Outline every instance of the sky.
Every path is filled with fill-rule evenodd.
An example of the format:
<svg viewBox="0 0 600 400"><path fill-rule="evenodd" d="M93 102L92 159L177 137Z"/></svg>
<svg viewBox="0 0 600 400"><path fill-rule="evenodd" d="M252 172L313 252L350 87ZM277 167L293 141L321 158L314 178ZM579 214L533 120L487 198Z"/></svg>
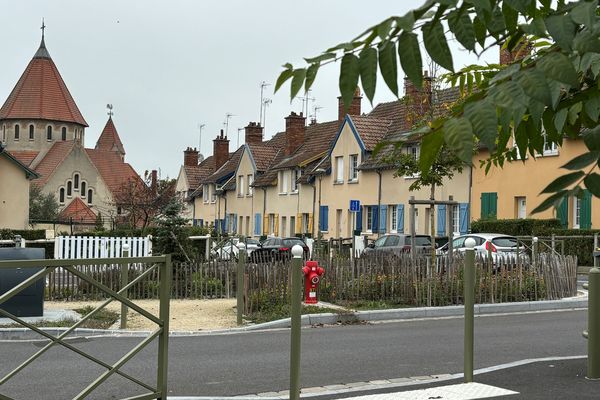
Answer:
<svg viewBox="0 0 600 400"><path fill-rule="evenodd" d="M227 112L231 114L228 130L231 152L243 143L243 132L237 132L251 121L259 121L261 81L268 83L263 96L272 100L265 113L265 140L285 128L285 118L291 111L302 112L303 102L289 100L289 83L275 95L272 88L285 62L303 66L303 58L317 55L329 47L350 40L367 28L392 15L402 15L423 2L380 0L296 0L230 0L210 1L90 0L16 1L0 0L0 40L3 56L0 65L0 100L4 102L39 46L41 36L40 25L44 17L46 46L89 126L86 130L85 146L93 147L107 120L107 104L113 104L113 119L126 150L126 159L142 176L145 170L159 169L161 178L176 178L183 160L183 152L188 146L199 147L204 156L212 155L212 141L224 126ZM310 113L318 106L317 120L321 122L337 119L339 63L321 67L311 93ZM479 59L460 51L452 44L456 68L474 62L497 62L497 50ZM374 104L396 99L379 78ZM363 97L362 110L367 113L373 106ZM204 124L200 142L199 124Z"/></svg>

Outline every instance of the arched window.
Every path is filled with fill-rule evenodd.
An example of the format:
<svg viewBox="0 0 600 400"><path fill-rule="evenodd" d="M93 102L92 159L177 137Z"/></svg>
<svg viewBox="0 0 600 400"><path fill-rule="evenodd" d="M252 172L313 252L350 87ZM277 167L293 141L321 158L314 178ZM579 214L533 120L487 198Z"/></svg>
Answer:
<svg viewBox="0 0 600 400"><path fill-rule="evenodd" d="M64 204L65 200L65 190L64 188L60 188L59 193L59 202L62 204Z"/></svg>
<svg viewBox="0 0 600 400"><path fill-rule="evenodd" d="M72 196L72 181L68 181L67 184L67 196L70 197Z"/></svg>
<svg viewBox="0 0 600 400"><path fill-rule="evenodd" d="M29 140L34 140L34 125L29 125Z"/></svg>
<svg viewBox="0 0 600 400"><path fill-rule="evenodd" d="M79 179L80 177L78 173L74 174L74 190L78 190L79 188Z"/></svg>
<svg viewBox="0 0 600 400"><path fill-rule="evenodd" d="M47 129L47 140L50 141L52 140L52 126L48 126Z"/></svg>
<svg viewBox="0 0 600 400"><path fill-rule="evenodd" d="M89 189L87 193L87 200L88 204L92 204L92 198L93 194L92 189Z"/></svg>
<svg viewBox="0 0 600 400"><path fill-rule="evenodd" d="M19 140L20 136L20 127L17 123L14 128L14 138L15 140Z"/></svg>
<svg viewBox="0 0 600 400"><path fill-rule="evenodd" d="M81 183L81 195L84 199L86 196L86 183L87 182L83 181Z"/></svg>
<svg viewBox="0 0 600 400"><path fill-rule="evenodd" d="M62 127L62 141L66 141L67 139L67 129L66 127Z"/></svg>

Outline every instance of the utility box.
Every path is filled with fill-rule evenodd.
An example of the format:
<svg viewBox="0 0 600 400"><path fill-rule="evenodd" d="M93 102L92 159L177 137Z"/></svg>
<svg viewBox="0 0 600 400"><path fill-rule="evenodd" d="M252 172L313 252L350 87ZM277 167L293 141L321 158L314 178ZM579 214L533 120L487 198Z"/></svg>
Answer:
<svg viewBox="0 0 600 400"><path fill-rule="evenodd" d="M21 317L43 316L43 307L45 283L45 279L41 278L33 284L19 292L19 293L0 305L0 308L16 316ZM39 267L17 268L4 268L0 269L0 295L4 294L39 271L43 269L43 265ZM45 259L45 250L42 248L0 248L0 260L12 260Z"/></svg>

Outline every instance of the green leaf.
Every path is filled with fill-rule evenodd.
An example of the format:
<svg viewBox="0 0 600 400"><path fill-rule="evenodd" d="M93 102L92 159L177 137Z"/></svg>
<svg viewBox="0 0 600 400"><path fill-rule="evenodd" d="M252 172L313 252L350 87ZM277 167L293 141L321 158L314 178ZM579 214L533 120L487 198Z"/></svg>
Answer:
<svg viewBox="0 0 600 400"><path fill-rule="evenodd" d="M491 78L490 83L491 84L493 84L504 79L513 75L520 70L521 67L519 63L516 63L509 65L501 69Z"/></svg>
<svg viewBox="0 0 600 400"><path fill-rule="evenodd" d="M600 115L600 96L596 95L597 96L589 97L586 102L585 100L584 107L585 111L588 116L592 121L597 122Z"/></svg>
<svg viewBox="0 0 600 400"><path fill-rule="evenodd" d="M597 8L598 4L597 1L580 1L569 14L573 21L577 22L576 23L585 25L587 28L592 29L597 18Z"/></svg>
<svg viewBox="0 0 600 400"><path fill-rule="evenodd" d="M501 32L506 29L505 21L504 20L504 16L500 7L497 4L492 11L492 17L488 21L487 28L489 32L493 35Z"/></svg>
<svg viewBox="0 0 600 400"><path fill-rule="evenodd" d="M415 21L415 19L412 11L409 12L403 16L394 18L396 25L405 31L412 31Z"/></svg>
<svg viewBox="0 0 600 400"><path fill-rule="evenodd" d="M477 41L480 45L481 47L485 47L485 43L487 36L487 29L485 24L482 20L477 17L475 17L473 21L473 25L475 36Z"/></svg>
<svg viewBox="0 0 600 400"><path fill-rule="evenodd" d="M314 82L315 79L320 66L319 62L314 64L311 64L307 69L306 75L305 86L305 92L308 92Z"/></svg>
<svg viewBox="0 0 600 400"><path fill-rule="evenodd" d="M528 8L532 2L534 0L504 0L504 3L508 5L512 8L517 11L523 15L527 15L528 13Z"/></svg>
<svg viewBox="0 0 600 400"><path fill-rule="evenodd" d="M600 151L600 126L590 129L583 133L584 142L587 147L590 151Z"/></svg>
<svg viewBox="0 0 600 400"><path fill-rule="evenodd" d="M548 87L550 91L552 103L551 105L553 109L556 109L559 103L562 94L563 86L560 82L551 79L549 80L548 81Z"/></svg>
<svg viewBox="0 0 600 400"><path fill-rule="evenodd" d="M393 18L390 17L379 24L377 26L376 30L377 34L380 38L382 41L386 40L390 33L391 28L393 23Z"/></svg>
<svg viewBox="0 0 600 400"><path fill-rule="evenodd" d="M523 71L516 76L516 79L518 83L522 88L526 95L537 100L542 103L549 106L552 104L552 98L547 82L543 73L535 69L530 69L532 70Z"/></svg>
<svg viewBox="0 0 600 400"><path fill-rule="evenodd" d="M453 150L459 158L466 163L471 163L473 154L473 133L471 124L468 119L462 117L457 118L450 118L444 125L445 140L451 150Z"/></svg>
<svg viewBox="0 0 600 400"><path fill-rule="evenodd" d="M540 130L542 116L546 106L542 103L530 97L529 105L528 106L530 117L536 129Z"/></svg>
<svg viewBox="0 0 600 400"><path fill-rule="evenodd" d="M337 45L328 49L327 49L325 53L330 53L338 51L338 50L351 51L363 45L363 42L359 40L360 41L355 41L343 43Z"/></svg>
<svg viewBox="0 0 600 400"><path fill-rule="evenodd" d="M290 64L290 68L286 69L282 71L277 80L275 85L274 92L277 92L282 85L289 79L291 78L293 74L293 70Z"/></svg>
<svg viewBox="0 0 600 400"><path fill-rule="evenodd" d="M540 37L547 37L546 33L546 29L544 21L541 17L537 16L528 24L523 24L519 25L520 29L527 34Z"/></svg>
<svg viewBox="0 0 600 400"><path fill-rule="evenodd" d="M320 55L312 58L304 58L305 62L309 64L318 63L332 59L336 58L336 53L324 53Z"/></svg>
<svg viewBox="0 0 600 400"><path fill-rule="evenodd" d="M379 67L385 82L394 95L398 96L397 74L398 76L397 68L395 42L388 41L383 44L383 46L379 48Z"/></svg>
<svg viewBox="0 0 600 400"><path fill-rule="evenodd" d="M518 12L513 8L506 2L502 2L502 11L507 31L514 32L516 28L518 20Z"/></svg>
<svg viewBox="0 0 600 400"><path fill-rule="evenodd" d="M302 87L304 83L304 81L306 77L306 69L303 68L294 70L291 85L291 99L294 99Z"/></svg>
<svg viewBox="0 0 600 400"><path fill-rule="evenodd" d="M567 84L573 87L579 87L579 85L577 73L571 61L563 53L553 52L542 57L537 64L540 69L544 72L546 76L559 82Z"/></svg>
<svg viewBox="0 0 600 400"><path fill-rule="evenodd" d="M404 32L399 36L398 43L398 50L401 67L411 81L418 87L422 87L422 60L418 41L418 37L416 34L409 32Z"/></svg>
<svg viewBox="0 0 600 400"><path fill-rule="evenodd" d="M494 102L497 106L509 109L513 109L526 107L527 103L523 89L517 83L510 81L506 81L493 88L490 93Z"/></svg>
<svg viewBox="0 0 600 400"><path fill-rule="evenodd" d="M450 50L448 46L443 27L440 21L436 21L434 20L423 25L422 30L425 47L432 60L444 68L452 72L454 72L452 57Z"/></svg>
<svg viewBox="0 0 600 400"><path fill-rule="evenodd" d="M545 19L545 24L548 31L560 47L566 50L570 50L575 34L575 25L568 15L551 15Z"/></svg>
<svg viewBox="0 0 600 400"><path fill-rule="evenodd" d="M467 103L464 105L464 114L472 124L473 132L482 142L488 149L493 150L496 144L496 139L498 132L498 121L495 106L486 100Z"/></svg>
<svg viewBox="0 0 600 400"><path fill-rule="evenodd" d="M600 197L600 175L594 172L584 178L584 183L586 187L594 196L599 197Z"/></svg>
<svg viewBox="0 0 600 400"><path fill-rule="evenodd" d="M531 212L534 214L539 213L559 204L563 199L563 198L567 196L569 192L568 190L562 190L552 195L547 198Z"/></svg>
<svg viewBox="0 0 600 400"><path fill-rule="evenodd" d="M339 81L339 87L346 112L353 99L356 88L357 88L359 76L359 61L358 57L351 53L347 53L342 57Z"/></svg>
<svg viewBox="0 0 600 400"><path fill-rule="evenodd" d="M376 88L377 68L377 50L374 48L367 48L360 52L359 64L360 72L360 77L363 89L368 99L372 103Z"/></svg>
<svg viewBox="0 0 600 400"><path fill-rule="evenodd" d="M597 35L598 34L594 34L588 30L585 30L577 33L573 42L573 47L579 54L583 54L591 52L594 53L600 53L600 41Z"/></svg>
<svg viewBox="0 0 600 400"><path fill-rule="evenodd" d="M475 33L472 22L468 14L468 13L456 10L449 13L447 19L449 28L459 42L468 50L474 50L475 46Z"/></svg>
<svg viewBox="0 0 600 400"><path fill-rule="evenodd" d="M570 186L579 180L585 175L583 171L576 171L561 176L557 178L548 185L541 193L552 193L560 191Z"/></svg>
<svg viewBox="0 0 600 400"><path fill-rule="evenodd" d="M574 158L562 166L561 168L571 170L579 170L584 168L595 162L597 163L600 156L600 152L595 151L591 151L582 154Z"/></svg>
<svg viewBox="0 0 600 400"><path fill-rule="evenodd" d="M564 108L556 112L554 119L554 125L557 132L562 132L564 127L565 122L568 114L568 109Z"/></svg>
<svg viewBox="0 0 600 400"><path fill-rule="evenodd" d="M440 130L438 130L426 135L422 137L421 146L419 161L419 168L421 172L425 173L430 170L442 147L444 142L444 133Z"/></svg>

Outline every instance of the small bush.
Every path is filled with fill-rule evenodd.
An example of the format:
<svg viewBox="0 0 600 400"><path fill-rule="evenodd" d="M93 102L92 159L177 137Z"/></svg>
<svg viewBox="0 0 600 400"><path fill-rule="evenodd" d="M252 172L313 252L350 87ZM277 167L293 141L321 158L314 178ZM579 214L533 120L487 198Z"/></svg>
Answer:
<svg viewBox="0 0 600 400"><path fill-rule="evenodd" d="M542 232L558 229L562 229L562 225L558 219L501 219L495 220L487 219L475 221L471 224L471 229L473 233L497 233L515 236L527 236L538 235Z"/></svg>

